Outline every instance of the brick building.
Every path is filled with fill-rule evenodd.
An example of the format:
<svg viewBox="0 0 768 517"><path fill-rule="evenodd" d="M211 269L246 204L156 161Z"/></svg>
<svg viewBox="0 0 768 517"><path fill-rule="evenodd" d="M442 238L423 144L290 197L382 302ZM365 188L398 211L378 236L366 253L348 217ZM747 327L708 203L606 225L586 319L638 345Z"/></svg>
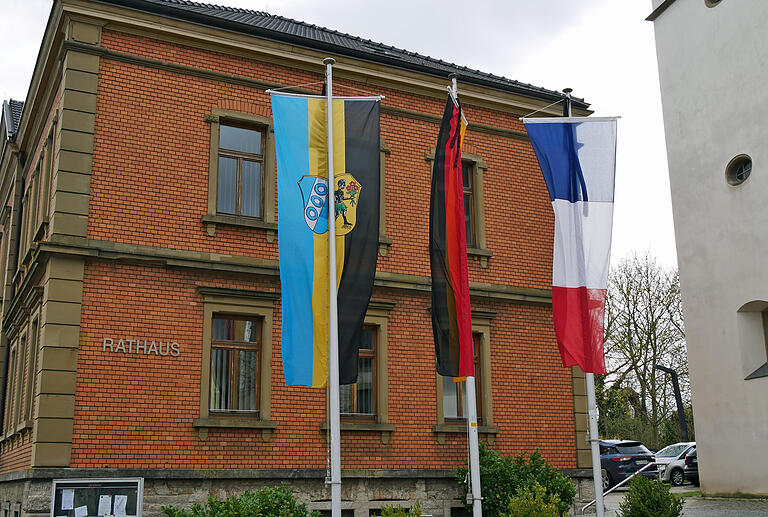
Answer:
<svg viewBox="0 0 768 517"><path fill-rule="evenodd" d="M207 497L288 480L313 509L329 508L329 494L324 485L328 455L325 390L284 386L280 354L280 297L274 151L270 104L265 89L323 81L323 57L335 56L334 92L354 94L360 89L385 95L381 110L382 189L378 267L357 386L343 389L342 453L344 508L361 517L384 504L420 501L426 513L449 516L459 505L454 469L467 461L461 390L436 375L429 306L428 206L432 156L450 72L457 72L469 127L463 149L473 321L477 354L481 440L508 454L540 448L549 461L579 480L590 465L583 374L561 366L552 328L550 299L553 217L546 188L519 117L559 100L561 94L269 14L172 0L55 0L25 103L5 102L2 119L1 214L3 425L0 446L0 499L7 516L51 513L52 480L140 478L137 513L159 514L160 504L184 504ZM74 515L63 493L54 495L55 515ZM588 115L586 102L576 100L575 112ZM557 116L557 105L543 111ZM320 84L306 87L319 94Z"/></svg>

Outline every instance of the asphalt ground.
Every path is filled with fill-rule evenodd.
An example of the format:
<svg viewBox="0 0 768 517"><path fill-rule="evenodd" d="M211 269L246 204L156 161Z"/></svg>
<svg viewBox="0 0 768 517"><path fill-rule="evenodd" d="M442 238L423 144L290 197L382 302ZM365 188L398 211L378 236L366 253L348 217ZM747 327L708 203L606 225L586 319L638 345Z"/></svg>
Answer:
<svg viewBox="0 0 768 517"><path fill-rule="evenodd" d="M695 495L686 497L682 517L761 517L768 516L768 499L705 498ZM605 499L606 517L617 517L617 512L627 490L626 488L622 487L607 495ZM671 492L679 494L687 492L696 492L700 488L687 484L680 487L673 487Z"/></svg>

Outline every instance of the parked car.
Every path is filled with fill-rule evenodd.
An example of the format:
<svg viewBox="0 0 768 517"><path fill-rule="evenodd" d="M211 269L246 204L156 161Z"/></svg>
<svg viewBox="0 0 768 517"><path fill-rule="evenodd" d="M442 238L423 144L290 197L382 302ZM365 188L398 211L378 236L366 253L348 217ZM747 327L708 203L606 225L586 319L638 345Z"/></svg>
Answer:
<svg viewBox="0 0 768 517"><path fill-rule="evenodd" d="M698 486L700 485L699 476L697 456L697 452L695 447L685 456L684 476L685 480L690 481L693 485Z"/></svg>
<svg viewBox="0 0 768 517"><path fill-rule="evenodd" d="M603 485L604 491L626 479L636 472L650 463L655 463L655 457L641 442L624 440L600 440L601 463L603 478ZM655 464L643 471L641 475L651 478L655 478L659 475Z"/></svg>
<svg viewBox="0 0 768 517"><path fill-rule="evenodd" d="M659 478L664 482L668 482L675 486L679 486L683 484L684 480L684 471L685 457L695 446L695 442L680 442L666 447L655 453L656 462L659 473Z"/></svg>

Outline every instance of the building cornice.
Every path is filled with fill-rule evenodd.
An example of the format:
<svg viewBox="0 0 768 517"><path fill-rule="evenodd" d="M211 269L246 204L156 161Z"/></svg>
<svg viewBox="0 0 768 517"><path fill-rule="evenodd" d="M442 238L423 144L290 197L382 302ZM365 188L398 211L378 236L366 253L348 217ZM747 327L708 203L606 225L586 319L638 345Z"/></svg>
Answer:
<svg viewBox="0 0 768 517"><path fill-rule="evenodd" d="M70 255L135 264L223 271L235 273L245 273L273 277L279 277L279 265L277 260L191 251L77 238L65 238L61 237L54 242L40 243L39 254ZM481 282L470 282L470 295L479 298L487 298L528 305L551 306L551 291L547 289L539 289ZM424 276L377 271L374 286L381 288L426 292L431 291L431 282L429 277Z"/></svg>

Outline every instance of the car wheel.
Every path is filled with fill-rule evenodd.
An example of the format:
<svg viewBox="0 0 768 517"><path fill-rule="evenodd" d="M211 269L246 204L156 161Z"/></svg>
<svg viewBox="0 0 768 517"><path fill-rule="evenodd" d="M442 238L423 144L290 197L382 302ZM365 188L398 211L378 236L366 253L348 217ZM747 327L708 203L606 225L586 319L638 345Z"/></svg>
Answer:
<svg viewBox="0 0 768 517"><path fill-rule="evenodd" d="M670 474L670 481L671 485L676 486L681 486L684 482L684 475L682 470L677 468L672 470Z"/></svg>
<svg viewBox="0 0 768 517"><path fill-rule="evenodd" d="M613 483L610 475L607 470L603 469L602 472L602 482L603 492L607 491L607 490L613 486Z"/></svg>

